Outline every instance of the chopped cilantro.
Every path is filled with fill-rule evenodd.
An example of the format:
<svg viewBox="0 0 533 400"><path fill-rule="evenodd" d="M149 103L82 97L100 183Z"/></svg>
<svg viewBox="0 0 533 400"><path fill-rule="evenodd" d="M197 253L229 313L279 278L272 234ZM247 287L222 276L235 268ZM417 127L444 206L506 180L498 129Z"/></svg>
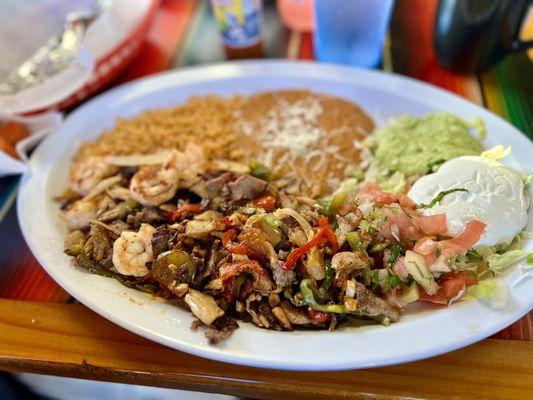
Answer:
<svg viewBox="0 0 533 400"><path fill-rule="evenodd" d="M377 231L376 227L366 220L363 219L360 223L359 226L362 230L369 233L373 233L377 232Z"/></svg>
<svg viewBox="0 0 533 400"><path fill-rule="evenodd" d="M391 268L394 266L398 258L405 250L401 245L394 245L390 248L390 252L389 257L387 263L388 267Z"/></svg>
<svg viewBox="0 0 533 400"><path fill-rule="evenodd" d="M389 286L393 289L398 286L401 281L400 277L397 275L393 274L389 274L387 278Z"/></svg>
<svg viewBox="0 0 533 400"><path fill-rule="evenodd" d="M374 270L372 273L372 281L375 287L376 285L376 288L379 284L380 283L379 278L379 270Z"/></svg>

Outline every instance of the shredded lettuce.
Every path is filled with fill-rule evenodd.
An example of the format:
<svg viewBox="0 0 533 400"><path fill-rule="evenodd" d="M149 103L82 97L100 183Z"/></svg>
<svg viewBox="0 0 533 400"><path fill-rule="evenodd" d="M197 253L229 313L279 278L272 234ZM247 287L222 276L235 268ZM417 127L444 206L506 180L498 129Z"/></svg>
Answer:
<svg viewBox="0 0 533 400"><path fill-rule="evenodd" d="M533 232L531 231L523 231L519 233L519 238L520 240L524 240L533 239Z"/></svg>
<svg viewBox="0 0 533 400"><path fill-rule="evenodd" d="M493 307L497 309L503 309L507 306L508 300L508 289L503 279L499 278L491 278L480 281L477 285L470 286L467 291L467 294L476 298L487 300L491 305Z"/></svg>
<svg viewBox="0 0 533 400"><path fill-rule="evenodd" d="M512 150L512 149L511 145L504 149L502 145L498 145L490 149L485 151L481 153L481 157L497 161L511 154Z"/></svg>
<svg viewBox="0 0 533 400"><path fill-rule="evenodd" d="M484 122L481 118L477 117L476 116L470 125L472 128L477 129L478 133L478 140L483 140L486 136L487 131Z"/></svg>
<svg viewBox="0 0 533 400"><path fill-rule="evenodd" d="M522 250L518 249L508 251L502 254L494 254L490 255L487 259L489 269L496 273L500 273L512 265L531 254L533 254L533 252L528 250Z"/></svg>
<svg viewBox="0 0 533 400"><path fill-rule="evenodd" d="M532 179L532 175L531 174L529 175L524 176L522 181L525 186L529 185Z"/></svg>

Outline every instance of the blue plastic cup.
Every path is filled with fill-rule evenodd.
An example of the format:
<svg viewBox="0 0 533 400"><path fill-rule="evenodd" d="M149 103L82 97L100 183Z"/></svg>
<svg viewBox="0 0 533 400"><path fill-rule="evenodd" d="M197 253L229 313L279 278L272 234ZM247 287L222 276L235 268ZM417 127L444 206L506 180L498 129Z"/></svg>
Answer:
<svg viewBox="0 0 533 400"><path fill-rule="evenodd" d="M320 61L352 65L369 68L373 68L380 65L385 36L389 22L394 0L314 0L316 24L314 34L315 56Z"/></svg>

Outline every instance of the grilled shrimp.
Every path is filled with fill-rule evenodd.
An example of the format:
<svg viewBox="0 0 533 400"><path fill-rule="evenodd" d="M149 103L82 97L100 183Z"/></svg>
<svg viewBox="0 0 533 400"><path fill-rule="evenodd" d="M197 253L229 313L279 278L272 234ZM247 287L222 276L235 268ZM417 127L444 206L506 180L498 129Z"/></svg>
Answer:
<svg viewBox="0 0 533 400"><path fill-rule="evenodd" d="M110 208L115 206L115 202L107 196L102 194L92 198L83 198L72 203L66 209L62 211L61 216L65 221L68 228L72 230L88 228L90 221L95 219L101 213Z"/></svg>
<svg viewBox="0 0 533 400"><path fill-rule="evenodd" d="M153 260L153 251L151 241L156 229L148 224L142 224L138 232L126 231L122 232L120 236L114 243L112 261L114 266L119 274L138 277L146 276L150 270L146 267L146 263Z"/></svg>
<svg viewBox="0 0 533 400"><path fill-rule="evenodd" d="M205 170L206 164L206 159L202 148L194 143L188 142L183 152L179 152L177 155L176 163L180 170L180 188L190 189L198 180L198 172Z"/></svg>
<svg viewBox="0 0 533 400"><path fill-rule="evenodd" d="M177 152L173 152L163 165L159 165L142 166L133 176L130 183L130 187L131 197L136 201L146 206L156 206L164 203L173 198L178 188L179 178L178 168L176 164Z"/></svg>
<svg viewBox="0 0 533 400"><path fill-rule="evenodd" d="M97 204L92 201L78 200L70 205L70 206L61 213L61 217L65 220L67 227L71 230L84 229L89 226L89 222L95 218L97 214Z"/></svg>
<svg viewBox="0 0 533 400"><path fill-rule="evenodd" d="M107 163L103 157L95 156L91 156L73 164L69 174L68 181L69 187L77 193L83 196L87 195L92 188L102 180L118 172L119 167Z"/></svg>

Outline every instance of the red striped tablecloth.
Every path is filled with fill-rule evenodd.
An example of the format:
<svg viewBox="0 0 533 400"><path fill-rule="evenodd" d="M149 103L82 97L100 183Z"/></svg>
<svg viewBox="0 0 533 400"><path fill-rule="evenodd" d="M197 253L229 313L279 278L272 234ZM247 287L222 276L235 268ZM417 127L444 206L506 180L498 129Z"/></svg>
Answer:
<svg viewBox="0 0 533 400"><path fill-rule="evenodd" d="M433 22L437 4L437 0L397 0L391 23L389 39L385 48L383 68L390 71L419 79L447 89L489 109L507 119L533 139L533 65L526 53L511 54L492 70L479 75L461 75L445 70L436 63L432 45ZM182 66L221 61L223 57L216 26L210 13L207 2L199 0L162 0L141 53L114 84L120 83L161 71ZM49 277L32 255L23 240L16 219L14 201L18 178L2 178L0 184L0 298L49 302L69 302L74 300ZM291 59L313 59L312 38L309 33L289 32L283 28L271 3L266 1L265 16L265 29L268 40L265 44L267 57L285 57ZM493 337L502 339L533 340L533 311ZM523 34L533 39L533 18L523 30Z"/></svg>

